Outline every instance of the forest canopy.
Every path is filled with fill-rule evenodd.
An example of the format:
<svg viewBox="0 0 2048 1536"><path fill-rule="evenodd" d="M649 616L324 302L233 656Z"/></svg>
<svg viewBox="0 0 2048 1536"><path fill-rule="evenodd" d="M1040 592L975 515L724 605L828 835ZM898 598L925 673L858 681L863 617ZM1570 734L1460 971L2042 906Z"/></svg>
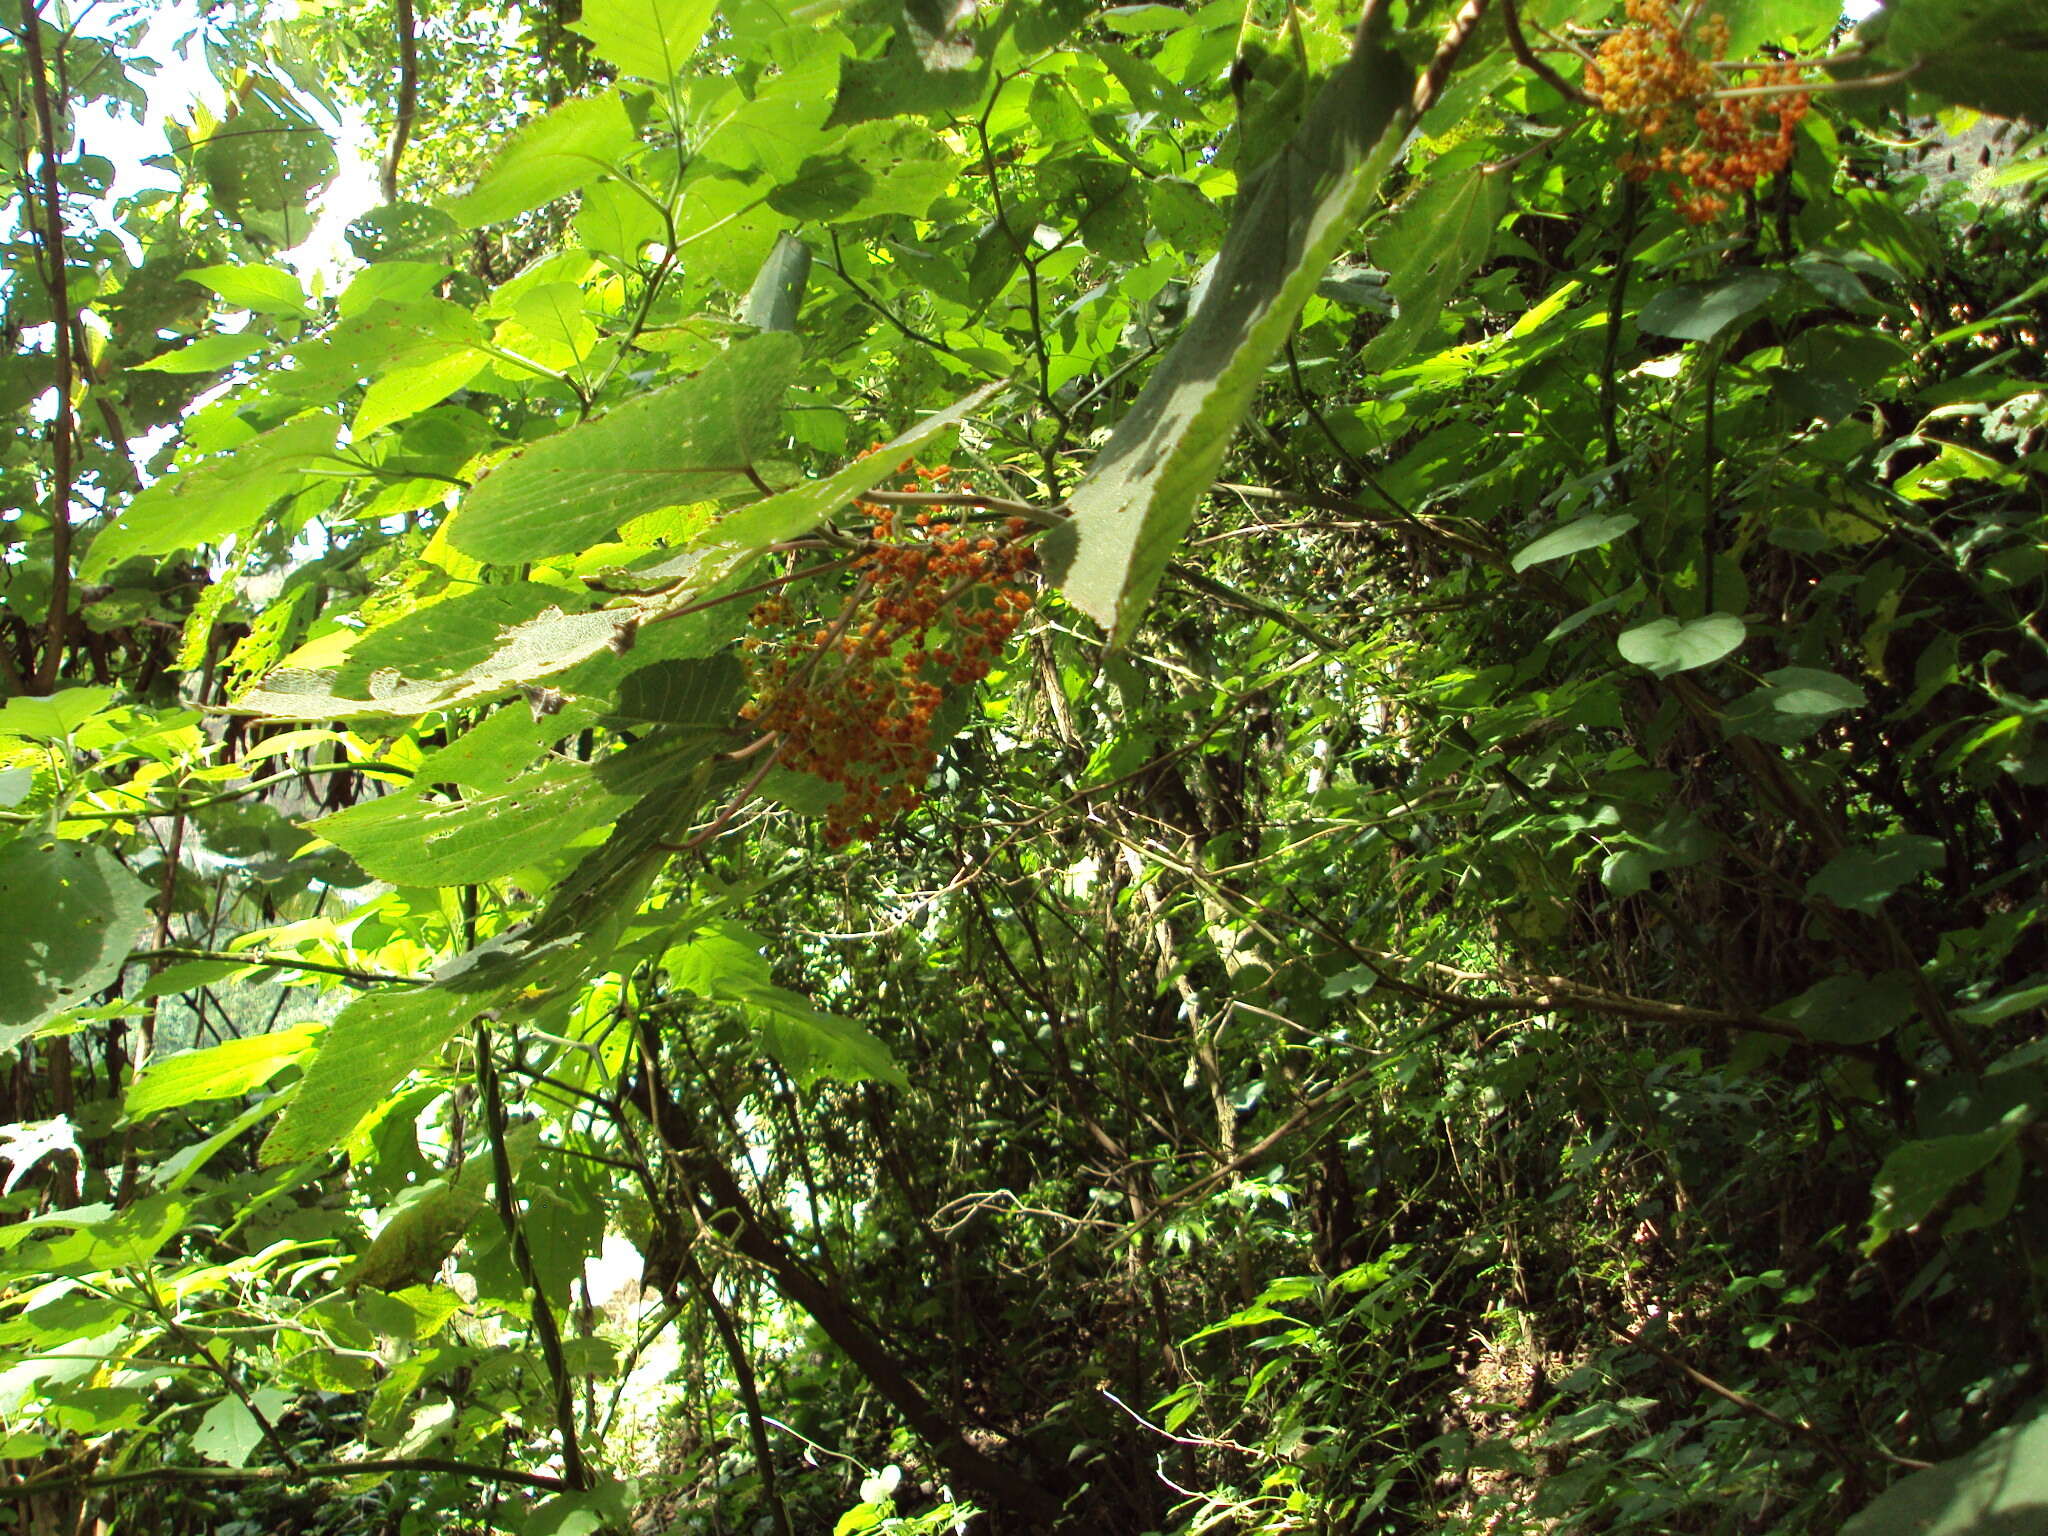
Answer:
<svg viewBox="0 0 2048 1536"><path fill-rule="evenodd" d="M126 1533L1284 1533L2017 1533L2048 1519L2048 932L2048 214L2048 30L2034 0L1895 0L1852 20L1831 0L1211 0L524 0L517 5L23 0L0 23L7 163L0 473L0 1531Z"/></svg>

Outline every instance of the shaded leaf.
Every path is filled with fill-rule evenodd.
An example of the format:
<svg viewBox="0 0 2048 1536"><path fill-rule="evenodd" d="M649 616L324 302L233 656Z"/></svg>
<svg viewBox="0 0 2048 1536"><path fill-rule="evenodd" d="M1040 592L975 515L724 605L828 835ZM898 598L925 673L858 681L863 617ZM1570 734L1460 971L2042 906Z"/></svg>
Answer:
<svg viewBox="0 0 2048 1536"><path fill-rule="evenodd" d="M2048 1405L2036 1403L2022 1418L1986 1438L1974 1450L1903 1478L1843 1525L1840 1536L2016 1536L2037 1528L2048 1503Z"/></svg>
<svg viewBox="0 0 2048 1536"><path fill-rule="evenodd" d="M1453 151L1433 166L1420 191L1399 208L1383 234L1372 243L1373 260L1388 271L1385 286L1397 305L1397 317L1372 340L1360 358L1360 367L1380 372L1405 363L1418 346L1439 332L1444 309L1490 251L1493 236L1508 206L1509 176L1485 167L1485 144Z"/></svg>
<svg viewBox="0 0 2048 1536"><path fill-rule="evenodd" d="M1718 613L1691 620L1663 617L1623 632L1616 640L1622 657L1662 677L1712 664L1739 648L1747 631L1741 619L1731 614Z"/></svg>
<svg viewBox="0 0 2048 1536"><path fill-rule="evenodd" d="M1513 556L1512 568L1517 572L1591 548L1603 546L1634 528L1639 520L1630 514L1595 514L1574 519L1531 542Z"/></svg>
<svg viewBox="0 0 2048 1536"><path fill-rule="evenodd" d="M1770 299L1782 282L1776 274L1750 272L1709 284L1684 284L1664 289L1647 300L1637 320L1641 330L1686 340L1708 341Z"/></svg>
<svg viewBox="0 0 2048 1536"><path fill-rule="evenodd" d="M1946 862L1946 850L1938 839L1900 833L1877 843L1851 848L1835 856L1807 882L1807 891L1852 911L1874 912L1892 893Z"/></svg>
<svg viewBox="0 0 2048 1536"><path fill-rule="evenodd" d="M1860 1044L1880 1039L1911 1017L1916 1007L1907 974L1894 971L1875 976L1854 972L1828 977L1795 998L1773 1008L1770 1016L1792 1023L1811 1039L1840 1044Z"/></svg>
<svg viewBox="0 0 2048 1536"><path fill-rule="evenodd" d="M86 1004L93 994L114 982L145 920L150 891L107 850L76 843L43 844L27 837L0 846L0 912L7 913L7 941L0 945L0 1050L10 1049L60 1012Z"/></svg>
<svg viewBox="0 0 2048 1536"><path fill-rule="evenodd" d="M1941 1201L2010 1146L2032 1115L2030 1107L2021 1104L2006 1113L1999 1123L1977 1132L1935 1137L1907 1142L1888 1155L1873 1184L1874 1207L1870 1218L1871 1234L1862 1245L1866 1253L1875 1251L1892 1232L1908 1230L1927 1218Z"/></svg>

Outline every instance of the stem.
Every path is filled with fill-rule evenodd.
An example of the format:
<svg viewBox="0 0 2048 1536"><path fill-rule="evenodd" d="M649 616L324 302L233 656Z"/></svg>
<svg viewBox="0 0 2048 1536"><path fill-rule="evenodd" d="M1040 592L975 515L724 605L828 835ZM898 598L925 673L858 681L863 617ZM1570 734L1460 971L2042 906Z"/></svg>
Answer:
<svg viewBox="0 0 2048 1536"><path fill-rule="evenodd" d="M730 1314L687 1245L682 1249L683 1273L703 1301L732 1368L747 1425L751 1447L763 1487L763 1496L773 1515L779 1536L795 1536L776 1478L772 1448L769 1442L755 1375L742 1340Z"/></svg>
<svg viewBox="0 0 2048 1536"><path fill-rule="evenodd" d="M41 20L35 0L20 0L21 33L29 69L29 80L41 159L39 189L42 205L42 221L32 220L55 322L53 348L56 400L50 428L52 475L50 498L52 533L52 565L44 648L35 671L36 692L49 693L55 685L68 639L71 578L74 421L71 408L73 373L73 321L66 268L65 239L57 174L57 134L41 34Z"/></svg>
<svg viewBox="0 0 2048 1536"><path fill-rule="evenodd" d="M444 1458L416 1457L249 1468L166 1466L91 1476L48 1476L0 1486L0 1500L25 1502L47 1491L85 1491L149 1482L179 1482L235 1486L254 1483L300 1483L322 1478L351 1478L366 1474L405 1472L445 1473L553 1492L567 1491L573 1486L561 1478Z"/></svg>
<svg viewBox="0 0 2048 1536"><path fill-rule="evenodd" d="M1590 98L1581 90L1573 86L1538 56L1530 46L1522 29L1517 0L1503 0L1503 15L1509 42L1517 60L1544 82L1564 96L1566 100L1590 105Z"/></svg>
<svg viewBox="0 0 2048 1536"><path fill-rule="evenodd" d="M1705 383L1706 396L1704 409L1701 454L1702 496L1702 613L1716 612L1716 568L1718 553L1715 496L1717 458L1715 440L1716 398L1719 372L1726 349L1719 341L1713 343Z"/></svg>
<svg viewBox="0 0 2048 1536"><path fill-rule="evenodd" d="M387 204L398 202L398 174L400 163L414 124L417 108L418 59L414 0L395 0L395 18L399 51L400 74L396 115L390 144L382 167L381 190Z"/></svg>
<svg viewBox="0 0 2048 1536"><path fill-rule="evenodd" d="M491 1148L495 1197L499 1218L509 1237L515 1264L527 1289L533 1325L552 1384L554 1412L560 1438L565 1476L568 1486L582 1490L592 1485L577 1438L573 1386L566 1364L559 1328L542 1286L520 1216L506 1141L506 1119L486 1016L479 1016L474 1026L478 1081Z"/></svg>

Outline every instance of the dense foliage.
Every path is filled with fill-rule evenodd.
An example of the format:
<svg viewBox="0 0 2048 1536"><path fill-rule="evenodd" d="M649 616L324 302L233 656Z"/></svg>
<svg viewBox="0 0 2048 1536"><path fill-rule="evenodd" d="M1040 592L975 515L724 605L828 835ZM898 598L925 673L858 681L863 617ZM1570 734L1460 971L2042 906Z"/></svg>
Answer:
<svg viewBox="0 0 2048 1536"><path fill-rule="evenodd" d="M0 1050L10 1062L0 1214L0 1529L43 1532L1677 1532L2027 1530L2048 1505L2048 1418L2029 1417L2047 1359L2048 380L2043 351L2048 36L2030 0L1898 0L1851 32L1832 0L1398 0L1169 4L531 0L521 9L225 4L197 19L23 0L0 49L9 178L0 413ZM120 193L92 126L144 110L147 22L220 84L166 127L175 189ZM291 260L343 162L334 128L351 112L374 125L384 200L349 226L341 282L308 282Z"/></svg>

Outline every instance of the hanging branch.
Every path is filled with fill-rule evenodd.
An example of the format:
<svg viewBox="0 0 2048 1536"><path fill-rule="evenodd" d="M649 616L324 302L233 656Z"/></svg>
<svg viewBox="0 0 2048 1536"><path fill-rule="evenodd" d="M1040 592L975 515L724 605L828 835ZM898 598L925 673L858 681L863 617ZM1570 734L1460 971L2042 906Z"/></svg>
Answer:
<svg viewBox="0 0 2048 1536"><path fill-rule="evenodd" d="M399 85L396 115L391 139L381 170L381 191L387 205L398 201L398 170L416 118L418 66L416 14L413 0L395 0L395 15L399 52Z"/></svg>
<svg viewBox="0 0 2048 1536"><path fill-rule="evenodd" d="M778 1536L794 1536L790 1518L778 1484L772 1447L768 1439L756 1378L736 1324L692 1253L692 1244L686 1241L681 1248L682 1273L705 1304L734 1374L765 1503L769 1506Z"/></svg>
<svg viewBox="0 0 2048 1536"><path fill-rule="evenodd" d="M56 117L41 36L41 20L35 0L20 0L22 38L29 67L29 83L41 160L39 186L43 215L39 222L31 218L54 318L53 345L56 402L49 430L52 455L50 510L52 529L52 563L44 648L35 672L35 692L48 694L55 686L68 638L71 571L74 424L71 407L73 375L73 329L57 168Z"/></svg>
<svg viewBox="0 0 2048 1536"><path fill-rule="evenodd" d="M533 1325L551 1381L565 1477L571 1488L584 1489L592 1485L578 1443L572 1382L566 1364L559 1327L548 1302L521 1222L506 1140L506 1119L486 1016L479 1016L474 1027L478 1082L490 1141L496 1207L509 1238L515 1263L528 1294Z"/></svg>

